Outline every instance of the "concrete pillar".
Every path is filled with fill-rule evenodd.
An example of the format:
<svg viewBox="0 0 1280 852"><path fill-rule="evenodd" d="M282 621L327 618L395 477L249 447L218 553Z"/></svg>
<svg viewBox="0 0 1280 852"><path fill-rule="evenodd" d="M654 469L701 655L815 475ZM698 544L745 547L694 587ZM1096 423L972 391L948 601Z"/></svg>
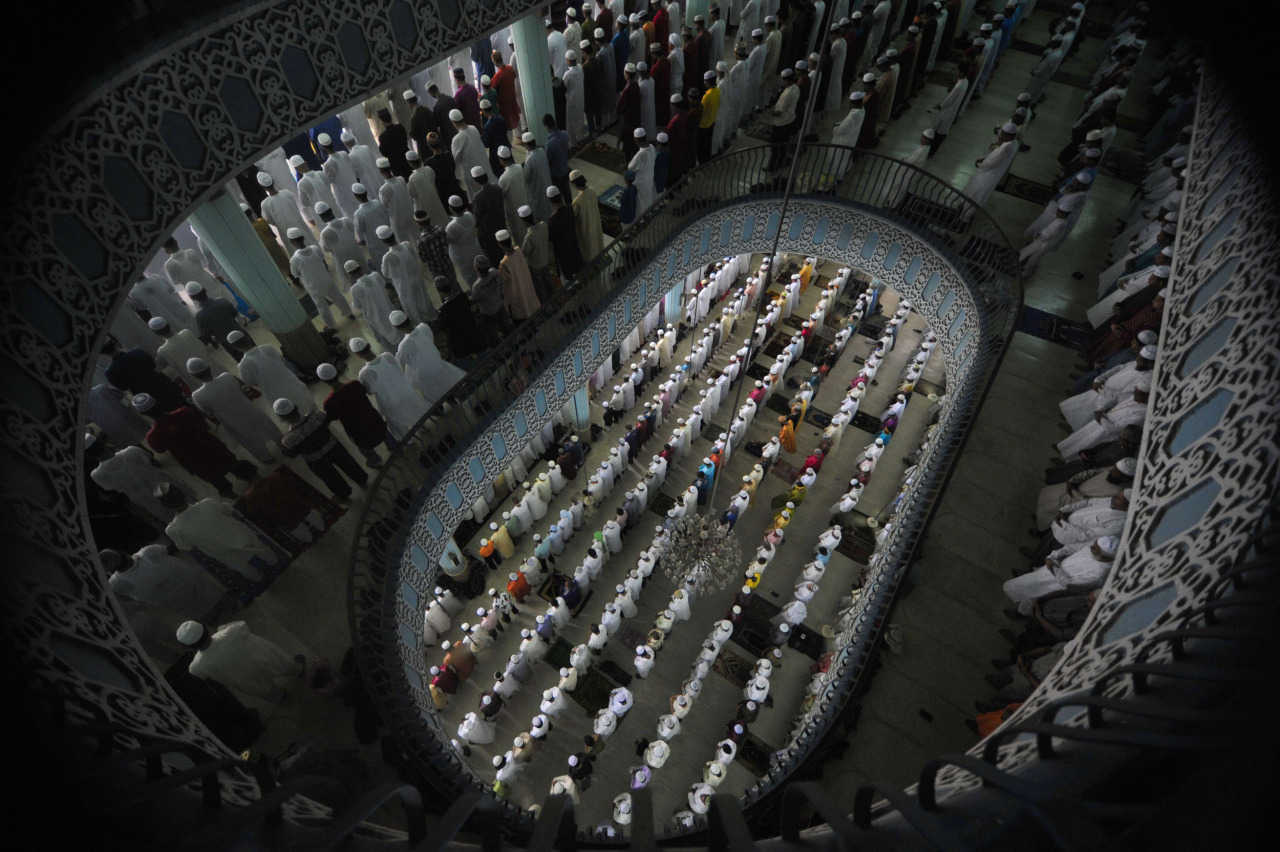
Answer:
<svg viewBox="0 0 1280 852"><path fill-rule="evenodd" d="M701 15L704 19L706 27L709 28L711 23L709 12L710 0L687 0L687 8L684 15L684 24L694 29L695 37L697 33L697 29L694 23L695 17ZM686 83L688 83L688 71L686 68ZM702 81L698 80L696 84L700 85ZM725 11L722 7L722 16Z"/></svg>
<svg viewBox="0 0 1280 852"><path fill-rule="evenodd" d="M327 348L291 288L272 259L234 197L224 190L194 211L189 218L190 225L228 275L243 298L253 307L269 330L278 338L283 353L303 371L310 371L329 358Z"/></svg>
<svg viewBox="0 0 1280 852"><path fill-rule="evenodd" d="M541 120L544 114L555 114L552 86L552 78L544 19L540 13L534 13L513 22L511 29L516 48L518 77L529 131L533 133L539 146L545 146L546 132Z"/></svg>
<svg viewBox="0 0 1280 852"><path fill-rule="evenodd" d="M580 431L589 429L591 422L591 414L588 387L584 384L574 394L567 407L570 411L574 428Z"/></svg>

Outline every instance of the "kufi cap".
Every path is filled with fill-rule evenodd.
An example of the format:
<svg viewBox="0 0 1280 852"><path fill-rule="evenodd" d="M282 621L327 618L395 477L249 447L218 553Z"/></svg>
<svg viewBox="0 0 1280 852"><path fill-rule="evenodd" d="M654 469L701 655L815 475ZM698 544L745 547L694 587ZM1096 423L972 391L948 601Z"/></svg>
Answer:
<svg viewBox="0 0 1280 852"><path fill-rule="evenodd" d="M764 31L760 28L754 28L751 34L753 37L764 36Z"/></svg>
<svg viewBox="0 0 1280 852"><path fill-rule="evenodd" d="M1067 201L1062 201L1057 206L1057 210L1063 212L1069 213L1073 211L1075 207L1075 205Z"/></svg>
<svg viewBox="0 0 1280 852"><path fill-rule="evenodd" d="M871 72L867 72L862 79L864 83L875 82L876 78L875 74Z"/></svg>
<svg viewBox="0 0 1280 852"><path fill-rule="evenodd" d="M325 202L321 201L314 204L314 212L318 215L322 215L330 211L330 206ZM409 151L410 154L414 154L416 159L416 152Z"/></svg>
<svg viewBox="0 0 1280 852"><path fill-rule="evenodd" d="M193 374L204 372L209 370L209 366L202 358L196 357L187 359L186 366L187 371Z"/></svg>
<svg viewBox="0 0 1280 852"><path fill-rule="evenodd" d="M480 178L485 176L485 170L483 166L475 166L470 169L470 174L472 178Z"/></svg>
<svg viewBox="0 0 1280 852"><path fill-rule="evenodd" d="M1001 127L1001 131L1008 134L1016 135L1018 129L1017 125L1012 122L1007 122Z"/></svg>
<svg viewBox="0 0 1280 852"><path fill-rule="evenodd" d="M785 79L789 79L794 76L794 72L791 68L786 68L780 72L780 76Z"/></svg>
<svg viewBox="0 0 1280 852"><path fill-rule="evenodd" d="M351 352L356 353L366 350L369 346L368 342L364 338L358 337L354 337L349 340L348 345Z"/></svg>
<svg viewBox="0 0 1280 852"><path fill-rule="evenodd" d="M388 225L381 225L376 230L376 236L380 239L386 240L387 239L393 238L393 233L391 229Z"/></svg>
<svg viewBox="0 0 1280 852"><path fill-rule="evenodd" d="M325 381L331 380L337 377L337 371L333 364L327 363L321 363L316 369L316 373L318 378Z"/></svg>
<svg viewBox="0 0 1280 852"><path fill-rule="evenodd" d="M1133 476L1136 470L1136 458L1132 457L1120 459L1116 464L1117 469L1123 474L1129 476Z"/></svg>
<svg viewBox="0 0 1280 852"><path fill-rule="evenodd" d="M1101 157L1102 153L1101 149L1097 148L1089 148L1084 152L1084 156L1090 158L1094 158Z"/></svg>
<svg viewBox="0 0 1280 852"><path fill-rule="evenodd" d="M1097 540L1100 549L1105 555L1114 556L1118 548L1119 538L1116 536L1107 536Z"/></svg>
<svg viewBox="0 0 1280 852"><path fill-rule="evenodd" d="M728 68L727 63L723 61L717 62L715 70L719 72L726 72L727 74Z"/></svg>
<svg viewBox="0 0 1280 852"><path fill-rule="evenodd" d="M973 46L979 46L985 43L983 39L979 38L975 38L972 43Z"/></svg>
<svg viewBox="0 0 1280 852"><path fill-rule="evenodd" d="M674 104L678 104L682 100L682 96L678 93L675 93L670 96L670 102Z"/></svg>
<svg viewBox="0 0 1280 852"><path fill-rule="evenodd" d="M774 23L775 25L777 20L775 15L769 15L764 18L764 22L767 24Z"/></svg>
<svg viewBox="0 0 1280 852"><path fill-rule="evenodd" d="M461 111L457 109L454 109L449 112L448 116L449 120L455 122L459 122L463 121L463 115Z"/></svg>
<svg viewBox="0 0 1280 852"><path fill-rule="evenodd" d="M890 58L895 57L899 55L897 49L891 48L886 51L885 57Z"/></svg>
<svg viewBox="0 0 1280 852"><path fill-rule="evenodd" d="M1096 141L1102 138L1102 131L1097 129L1089 131L1086 135L1086 141Z"/></svg>
<svg viewBox="0 0 1280 852"><path fill-rule="evenodd" d="M403 310L395 310L390 313L388 319L394 327L404 323L408 320L408 316Z"/></svg>
<svg viewBox="0 0 1280 852"><path fill-rule="evenodd" d="M642 60L636 64L636 70L642 72L647 71L649 66L646 62Z"/></svg>
<svg viewBox="0 0 1280 852"><path fill-rule="evenodd" d="M168 322L162 317L152 317L148 322L148 327L153 331L162 331L169 327Z"/></svg>
<svg viewBox="0 0 1280 852"><path fill-rule="evenodd" d="M577 12L574 8L570 7L566 10L566 15L571 18L577 17Z"/></svg>
<svg viewBox="0 0 1280 852"><path fill-rule="evenodd" d="M917 34L920 32L920 28L915 25L911 25L913 26L908 27L908 32L913 34Z"/></svg>
<svg viewBox="0 0 1280 852"><path fill-rule="evenodd" d="M993 31L993 25L990 23L985 23L981 25L980 30L982 32L989 32Z"/></svg>
<svg viewBox="0 0 1280 852"><path fill-rule="evenodd" d="M291 399L283 397L274 401L272 405L273 410L277 415L284 416L289 414L296 410L296 406Z"/></svg>
<svg viewBox="0 0 1280 852"><path fill-rule="evenodd" d="M808 63L804 60L797 60L794 67L798 71L806 71L808 68Z"/></svg>
<svg viewBox="0 0 1280 852"><path fill-rule="evenodd" d="M1141 344L1146 345L1155 344L1158 339L1158 335L1155 331L1148 329L1138 332L1137 338Z"/></svg>
<svg viewBox="0 0 1280 852"><path fill-rule="evenodd" d="M668 134L664 132L659 132L656 137L656 141L666 144L669 140Z"/></svg>
<svg viewBox="0 0 1280 852"><path fill-rule="evenodd" d="M694 18L694 23L705 23L705 19L703 15L696 15Z"/></svg>
<svg viewBox="0 0 1280 852"><path fill-rule="evenodd" d="M236 343L245 338L246 336L244 332L237 329L229 333L226 338L229 343Z"/></svg>
<svg viewBox="0 0 1280 852"><path fill-rule="evenodd" d="M1133 488L1128 488L1123 491L1123 496L1126 501L1131 501L1133 493Z"/></svg>
<svg viewBox="0 0 1280 852"><path fill-rule="evenodd" d="M205 627L200 623L196 621L186 621L178 629L176 635L177 640L185 646L194 646L203 640L206 632Z"/></svg>
<svg viewBox="0 0 1280 852"><path fill-rule="evenodd" d="M291 167L297 168L305 165L305 161L302 156L295 154L289 158L288 162Z"/></svg>
<svg viewBox="0 0 1280 852"><path fill-rule="evenodd" d="M145 393L141 393L134 396L132 400L132 405L135 411L144 413L152 409L155 404L155 399L149 394Z"/></svg>
<svg viewBox="0 0 1280 852"><path fill-rule="evenodd" d="M1153 268L1152 275L1158 278L1167 279L1171 276L1171 271L1170 267L1164 266L1157 266Z"/></svg>
<svg viewBox="0 0 1280 852"><path fill-rule="evenodd" d="M351 185L351 191L357 195L367 195L367 189L364 184L358 182Z"/></svg>
<svg viewBox="0 0 1280 852"><path fill-rule="evenodd" d="M602 28L596 28L593 34L595 39L603 39L607 36Z"/></svg>
<svg viewBox="0 0 1280 852"><path fill-rule="evenodd" d="M1141 357L1147 360L1154 360L1157 354L1157 347L1154 345L1144 345L1139 353ZM190 371L190 366L188 368Z"/></svg>
<svg viewBox="0 0 1280 852"><path fill-rule="evenodd" d="M360 268L360 264L354 260L349 260L344 263L344 270L348 272L355 272Z"/></svg>
<svg viewBox="0 0 1280 852"><path fill-rule="evenodd" d="M379 169L389 169L391 166L390 160L385 157L380 157L376 159L375 164Z"/></svg>
<svg viewBox="0 0 1280 852"><path fill-rule="evenodd" d="M504 755L495 755L492 759L492 765L496 768L501 768L504 759Z"/></svg>
<svg viewBox="0 0 1280 852"><path fill-rule="evenodd" d="M1177 157L1171 164L1171 168L1181 168L1187 165L1187 157Z"/></svg>
<svg viewBox="0 0 1280 852"><path fill-rule="evenodd" d="M456 209L460 209L465 206L463 201L460 196L454 195L449 197L448 202L449 206Z"/></svg>
<svg viewBox="0 0 1280 852"><path fill-rule="evenodd" d="M591 48L591 43L588 39L583 39L579 42L579 46L581 50L586 51Z"/></svg>
<svg viewBox="0 0 1280 852"><path fill-rule="evenodd" d="M840 31L840 26L839 22L833 22L829 28L829 32L836 33Z"/></svg>
<svg viewBox="0 0 1280 852"><path fill-rule="evenodd" d="M1004 18L1003 14L996 13L993 17L993 21L998 22L1003 22Z"/></svg>
<svg viewBox="0 0 1280 852"><path fill-rule="evenodd" d="M861 91L854 91L850 96L850 102L860 102L865 99L865 93Z"/></svg>
<svg viewBox="0 0 1280 852"><path fill-rule="evenodd" d="M1025 107L1019 107L1014 111L1014 115L1021 118L1026 118L1030 113L1029 109Z"/></svg>
<svg viewBox="0 0 1280 852"><path fill-rule="evenodd" d="M97 442L97 436L92 432L86 432L84 435L84 445L85 449L92 448ZM167 486L167 482L162 484Z"/></svg>
<svg viewBox="0 0 1280 852"><path fill-rule="evenodd" d="M546 194L548 198L555 198L560 196L560 190L555 186L549 186L546 190Z"/></svg>
<svg viewBox="0 0 1280 852"><path fill-rule="evenodd" d="M497 152L500 159L512 159L512 154L510 148L506 146L499 146Z"/></svg>
<svg viewBox="0 0 1280 852"><path fill-rule="evenodd" d="M355 142L355 136L348 129L344 128L340 135L340 139L345 143Z"/></svg>
<svg viewBox="0 0 1280 852"><path fill-rule="evenodd" d="M635 63L629 62L624 66L624 73L636 73L638 69Z"/></svg>
<svg viewBox="0 0 1280 852"><path fill-rule="evenodd" d="M517 211L518 216L522 218L530 218L533 214L532 208L528 205L521 205Z"/></svg>
<svg viewBox="0 0 1280 852"><path fill-rule="evenodd" d="M566 51L565 56L566 60L573 61L577 61L578 57L577 51L572 49Z"/></svg>
<svg viewBox="0 0 1280 852"><path fill-rule="evenodd" d="M303 231L299 228L295 227L287 228L286 234L289 240L299 239L303 239Z"/></svg>
<svg viewBox="0 0 1280 852"><path fill-rule="evenodd" d="M1164 223L1161 228L1162 233L1173 235L1177 233L1177 229L1175 225L1171 223ZM1169 251L1168 247L1161 252Z"/></svg>
<svg viewBox="0 0 1280 852"><path fill-rule="evenodd" d="M704 80L713 80L716 78L716 74L713 70L709 70L704 73Z"/></svg>
<svg viewBox="0 0 1280 852"><path fill-rule="evenodd" d="M317 141L321 146L328 147L332 145L332 139L330 134L321 132L317 137Z"/></svg>
<svg viewBox="0 0 1280 852"><path fill-rule="evenodd" d="M199 282L191 281L186 284L184 288L188 295L195 296L204 292L204 287Z"/></svg>
<svg viewBox="0 0 1280 852"><path fill-rule="evenodd" d="M932 129L926 129L922 134L925 138L930 139L934 139L936 135L935 131Z"/></svg>
<svg viewBox="0 0 1280 852"><path fill-rule="evenodd" d="M1093 177L1089 172L1081 171L1074 176L1075 180L1085 185L1089 185L1093 182Z"/></svg>
<svg viewBox="0 0 1280 852"><path fill-rule="evenodd" d="M257 172L257 181L260 186L267 187L273 186L274 182L271 176L265 172Z"/></svg>
<svg viewBox="0 0 1280 852"><path fill-rule="evenodd" d="M1151 377L1148 375L1143 375L1135 384L1135 389L1144 392L1149 392L1152 385Z"/></svg>

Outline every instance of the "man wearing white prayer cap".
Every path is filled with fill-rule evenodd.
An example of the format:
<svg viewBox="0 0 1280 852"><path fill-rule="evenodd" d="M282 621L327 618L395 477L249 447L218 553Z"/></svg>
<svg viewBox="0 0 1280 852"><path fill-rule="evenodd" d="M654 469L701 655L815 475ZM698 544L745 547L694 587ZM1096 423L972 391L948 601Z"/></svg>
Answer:
<svg viewBox="0 0 1280 852"><path fill-rule="evenodd" d="M464 120L462 111L456 109L448 115L456 131L450 147L459 174L462 178L469 195L473 198L482 186L474 179L474 169L481 168L488 179L494 179L489 167L488 153L478 129ZM469 90L474 94L474 90L469 87L463 87Z"/></svg>
<svg viewBox="0 0 1280 852"><path fill-rule="evenodd" d="M1030 616L1034 602L1047 595L1068 591L1084 591L1096 587L1105 581L1118 548L1119 538L1113 535L1100 538L1090 543L1079 543L1065 546L1053 552L1046 558L1044 566L1004 583L1004 591L1017 606L1015 610L1006 610L1006 615L1016 618Z"/></svg>
<svg viewBox="0 0 1280 852"><path fill-rule="evenodd" d="M363 182L351 185L351 192L358 205L355 213L352 217L357 243L367 249L371 256L374 268L380 270L382 266L382 260L388 249L387 243L376 236L380 226L391 227L388 213L378 198L370 198L367 186Z"/></svg>
<svg viewBox="0 0 1280 852"><path fill-rule="evenodd" d="M290 258L290 269L295 279L301 282L314 304L321 319L328 328L337 329L337 323L330 309L330 303L350 320L354 320L353 310L335 280L322 249L315 242L308 243L302 231L297 228L290 228L287 233L292 252Z"/></svg>
<svg viewBox="0 0 1280 852"><path fill-rule="evenodd" d="M985 206L996 187L1008 172L1018 151L1016 137L1018 127L1010 121L1001 127L997 138L996 147L990 152L976 161L977 168L962 191L976 205L966 209L964 217L967 222L978 208Z"/></svg>
<svg viewBox="0 0 1280 852"><path fill-rule="evenodd" d="M284 699L285 691L279 684L279 678L298 679L305 673L305 660L302 655L290 655L272 642L255 635L243 621L230 622L213 631L198 621L187 621L179 627L176 636L178 642L197 652L188 667L190 674L200 678L208 678L246 695L279 703Z"/></svg>
<svg viewBox="0 0 1280 852"><path fill-rule="evenodd" d="M257 181L267 194L260 204L261 216L276 232L281 244L288 250L291 246L287 235L289 228L296 228L301 231L308 245L316 245L316 238L299 210L297 197L292 190L278 187L270 175L265 172L258 172Z"/></svg>
<svg viewBox="0 0 1280 852"><path fill-rule="evenodd" d="M186 366L187 371L196 381L192 391L192 400L199 410L217 420L234 442L245 449L259 462L268 463L274 459L272 444L279 450L282 433L271 419L245 396L239 381L229 373L221 372L215 376L206 362L198 357L188 359Z"/></svg>

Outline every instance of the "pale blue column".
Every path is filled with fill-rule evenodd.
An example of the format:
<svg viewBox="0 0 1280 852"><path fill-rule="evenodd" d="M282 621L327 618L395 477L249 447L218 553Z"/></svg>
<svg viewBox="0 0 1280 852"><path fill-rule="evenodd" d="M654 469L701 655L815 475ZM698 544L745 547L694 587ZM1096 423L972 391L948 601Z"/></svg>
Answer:
<svg viewBox="0 0 1280 852"><path fill-rule="evenodd" d="M680 279L665 297L664 312L667 323L678 323L682 317L683 297L684 279Z"/></svg>
<svg viewBox="0 0 1280 852"><path fill-rule="evenodd" d="M268 253L260 238L234 197L224 191L192 212L188 222L225 271L242 297L252 306L268 329L279 339L282 351L302 370L310 370L329 358L327 348L291 288Z"/></svg>
<svg viewBox="0 0 1280 852"><path fill-rule="evenodd" d="M546 132L542 122L543 114L555 115L554 101L552 91L552 78L544 19L541 13L534 13L512 22L511 32L515 42L518 76L528 128L534 135L539 147L546 144Z"/></svg>
<svg viewBox="0 0 1280 852"><path fill-rule="evenodd" d="M711 22L709 14L709 0L687 0L687 9L684 15L684 24L694 29L694 34L696 37L697 29L694 23L695 17L699 15L703 16L705 25L709 29ZM726 10L722 6L722 20ZM688 72L686 69L686 82L688 82Z"/></svg>
<svg viewBox="0 0 1280 852"><path fill-rule="evenodd" d="M591 423L591 416L588 387L584 385L575 392L569 404L575 430L587 430Z"/></svg>

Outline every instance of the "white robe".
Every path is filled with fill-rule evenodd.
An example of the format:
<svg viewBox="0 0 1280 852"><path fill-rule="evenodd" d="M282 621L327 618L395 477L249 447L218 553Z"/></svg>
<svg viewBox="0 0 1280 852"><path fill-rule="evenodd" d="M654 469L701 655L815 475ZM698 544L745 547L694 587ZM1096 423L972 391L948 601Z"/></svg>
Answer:
<svg viewBox="0 0 1280 852"><path fill-rule="evenodd" d="M322 172L308 171L299 176L297 181L298 191L298 198L304 218L311 223L319 225L321 221L315 211L315 205L321 202L326 203L337 215L342 211Z"/></svg>
<svg viewBox="0 0 1280 852"><path fill-rule="evenodd" d="M466 125L453 137L451 149L455 162L458 178L466 189L470 198L474 198L481 186L471 177L471 170L475 167L481 167L491 183L495 179L489 167L488 155L479 132L474 126Z"/></svg>
<svg viewBox="0 0 1280 852"><path fill-rule="evenodd" d="M997 186L1009 170L1018 151L1018 144L1016 140L1010 140L1001 144L982 159L976 170L963 189L963 193L979 207L985 206ZM972 215L972 207L966 214Z"/></svg>
<svg viewBox="0 0 1280 852"><path fill-rule="evenodd" d="M164 505L154 496L154 488L162 482L181 491L186 491L180 485L154 463L151 455L139 446L128 446L102 461L89 475L100 487L123 494L134 504L158 520L168 523L176 514L176 509Z"/></svg>
<svg viewBox="0 0 1280 852"><path fill-rule="evenodd" d="M399 242L388 251L382 260L381 269L384 278L389 279L397 294L403 311L414 321L420 323L436 317L437 312L428 292L422 273L422 266L412 244L407 242Z"/></svg>
<svg viewBox="0 0 1280 852"><path fill-rule="evenodd" d="M428 406L432 405L453 387L465 375L465 371L443 359L434 343L434 336L429 326L420 324L400 342L396 355L397 359L403 367L405 374L425 400Z"/></svg>
<svg viewBox="0 0 1280 852"><path fill-rule="evenodd" d="M283 189L274 194L268 196L262 200L260 207L262 218L276 230L281 246L288 247L292 245L287 236L287 231L295 226L300 230L307 245L317 245L315 234L299 210L297 198L291 190Z"/></svg>
<svg viewBox="0 0 1280 852"><path fill-rule="evenodd" d="M397 242L410 242L415 240L420 231L414 218L415 206L407 184L404 179L398 176L392 176L378 190L378 197L388 216L392 230Z"/></svg>
<svg viewBox="0 0 1280 852"><path fill-rule="evenodd" d="M266 463L272 461L272 452L268 444L273 442L279 445L282 435L280 430L268 415L245 396L238 381L229 374L223 373L197 389L191 394L196 407L217 419L235 443L243 447L260 462Z"/></svg>
<svg viewBox="0 0 1280 852"><path fill-rule="evenodd" d="M635 184L638 193L637 216L641 215L653 204L655 193L653 172L656 155L655 149L650 145L639 149L630 162L627 168L635 172Z"/></svg>
<svg viewBox="0 0 1280 852"><path fill-rule="evenodd" d="M189 672L196 677L209 678L248 695L266 699L275 699L281 694L275 678L294 676L300 673L300 667L293 657L273 643L255 635L242 620L221 626L213 632L210 647L197 652L189 667Z"/></svg>
<svg viewBox="0 0 1280 852"><path fill-rule="evenodd" d="M518 214L519 208L528 204L527 186L523 166L519 164L513 163L507 166L497 181L503 196L505 217L514 240L518 245L522 242L528 228Z"/></svg>
<svg viewBox="0 0 1280 852"><path fill-rule="evenodd" d="M385 351L394 351L404 335L390 323L389 316L393 308L386 290L386 282L380 272L373 272L360 278L351 286L351 300L353 305L360 310L378 342Z"/></svg>
<svg viewBox="0 0 1280 852"><path fill-rule="evenodd" d="M231 503L220 499L208 498L198 502L179 513L164 531L178 548L185 551L197 549L253 582L261 580L263 575L257 566L249 564L252 559L269 565L275 563L277 556L274 550L244 522L234 517Z"/></svg>
<svg viewBox="0 0 1280 852"><path fill-rule="evenodd" d="M244 355L239 365L239 376L246 383L260 389L270 404L281 398L289 398L302 414L313 412L318 407L306 387L292 372L278 349L268 344L263 344L255 347Z"/></svg>
<svg viewBox="0 0 1280 852"><path fill-rule="evenodd" d="M428 412L428 406L405 375L398 361L389 353L382 353L360 370L358 378L366 391L375 397L392 434L398 440L402 440L409 431Z"/></svg>
<svg viewBox="0 0 1280 852"><path fill-rule="evenodd" d="M129 292L129 301L145 309L154 316L161 317L167 321L171 329L176 332L183 329L195 330L194 316L192 311L182 299L170 282L158 276L148 276L134 285Z"/></svg>
<svg viewBox="0 0 1280 852"><path fill-rule="evenodd" d="M847 115L832 129L832 144L852 148L856 146L865 117L865 110L860 107L850 108ZM830 155L832 161L825 164L823 170L834 174L836 180L842 179L851 164L854 154L850 151L832 151Z"/></svg>
<svg viewBox="0 0 1280 852"><path fill-rule="evenodd" d="M168 609L184 618L198 619L205 615L221 598L225 590L211 575L186 558L169 554L164 545L152 544L144 547L133 555L134 565L126 571L113 573L108 582L113 592L136 601Z"/></svg>
<svg viewBox="0 0 1280 852"><path fill-rule="evenodd" d="M1070 461L1076 459L1081 451L1115 439L1126 425L1140 424L1145 420L1147 404L1136 402L1131 396L1104 413L1101 423L1091 420L1056 445L1064 460Z"/></svg>
<svg viewBox="0 0 1280 852"><path fill-rule="evenodd" d="M826 100L824 107L826 111L831 112L839 109L844 102L842 83L842 78L847 50L847 43L843 38L839 38L830 45L831 68Z"/></svg>
<svg viewBox="0 0 1280 852"><path fill-rule="evenodd" d="M1040 231L1038 236L1019 252L1019 260L1022 265L1025 277L1029 278L1037 268L1043 257L1055 251L1065 240L1069 232L1067 219L1054 219L1051 223Z"/></svg>
<svg viewBox="0 0 1280 852"><path fill-rule="evenodd" d="M912 180L916 175L916 171L906 166L916 166L923 168L930 149L929 144L921 144L909 154L901 159L905 166L897 166L895 176L885 192L884 203L886 207L895 208L901 203L913 181Z"/></svg>
<svg viewBox="0 0 1280 852"><path fill-rule="evenodd" d="M341 212L351 218L360 205L351 189L352 185L359 181L354 162L347 151L335 151L329 155L322 167L323 173L330 185Z"/></svg>
<svg viewBox="0 0 1280 852"><path fill-rule="evenodd" d="M157 360L171 368L189 389L199 387L200 383L187 369L187 361L192 358L198 358L204 361L215 375L226 372L214 359L210 350L197 336L195 332L183 328L165 340L157 350Z"/></svg>
<svg viewBox="0 0 1280 852"><path fill-rule="evenodd" d="M436 185L434 169L430 166L424 164L415 169L408 180L407 184L414 211L421 210L427 212L432 224L439 226L448 221L448 215Z"/></svg>
<svg viewBox="0 0 1280 852"><path fill-rule="evenodd" d="M940 103L938 111L934 118L931 126L937 135L946 136L960 113L962 106L966 103L969 84L967 77L960 77Z"/></svg>
<svg viewBox="0 0 1280 852"><path fill-rule="evenodd" d="M584 74L582 67L576 64L567 68L563 75L566 103L566 130L569 137L570 145L578 145L586 136Z"/></svg>
<svg viewBox="0 0 1280 852"><path fill-rule="evenodd" d="M368 268L369 258L366 252L359 246L356 236L354 222L345 216L335 218L324 226L320 238L321 247L333 258L337 269L345 269L346 261L355 261L362 270Z"/></svg>

